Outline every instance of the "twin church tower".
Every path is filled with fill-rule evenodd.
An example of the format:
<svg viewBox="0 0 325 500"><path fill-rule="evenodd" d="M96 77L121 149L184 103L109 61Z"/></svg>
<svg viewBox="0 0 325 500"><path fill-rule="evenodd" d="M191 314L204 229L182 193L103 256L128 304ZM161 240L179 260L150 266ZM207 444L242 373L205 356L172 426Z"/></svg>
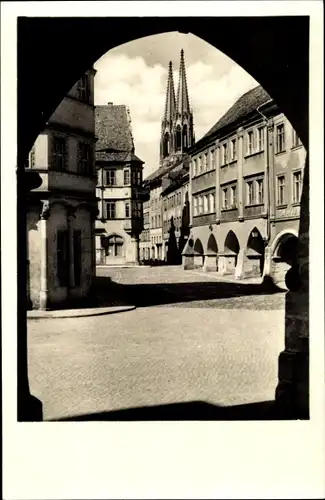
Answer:
<svg viewBox="0 0 325 500"><path fill-rule="evenodd" d="M187 84L184 56L184 52L182 48L181 52L177 98L175 99L172 62L169 63L169 70L167 84L166 98L164 116L162 120L160 148L160 166L163 167L172 163L183 156L187 149L191 147L195 142L193 122L193 113L190 108Z"/></svg>

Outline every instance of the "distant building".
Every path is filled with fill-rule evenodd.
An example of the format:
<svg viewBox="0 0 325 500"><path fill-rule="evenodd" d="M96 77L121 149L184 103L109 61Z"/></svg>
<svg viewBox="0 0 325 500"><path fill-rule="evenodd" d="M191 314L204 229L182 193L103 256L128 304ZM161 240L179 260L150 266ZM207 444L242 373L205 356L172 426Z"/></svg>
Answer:
<svg viewBox="0 0 325 500"><path fill-rule="evenodd" d="M114 105L108 102L108 105L96 106L96 135L98 139L96 146L97 191L98 203L98 219L96 223L96 263L108 265L139 264L139 236L143 227L142 196L143 198L142 179L143 162L135 154L129 111L125 105Z"/></svg>
<svg viewBox="0 0 325 500"><path fill-rule="evenodd" d="M188 161L187 152L189 148L193 146L195 141L193 119L193 113L190 107L187 84L184 51L181 51L177 97L175 99L172 64L170 61L167 85L165 107L161 127L160 150L160 167L144 181L150 192L150 210L149 214L150 226L151 258L172 263L181 263L181 251L179 244L183 245L184 238L188 236L188 222L186 229L181 226L185 220L189 202L187 193L189 180L188 171ZM176 240L176 248L171 251L170 242Z"/></svg>
<svg viewBox="0 0 325 500"><path fill-rule="evenodd" d="M212 128L190 151L191 162L190 175L191 207L191 235L183 253L183 268L203 267L207 271L216 271L236 277L272 275L275 281L283 281L285 272L293 262L297 242L304 161L306 153L299 139L286 118L263 88L258 86L242 96Z"/></svg>
<svg viewBox="0 0 325 500"><path fill-rule="evenodd" d="M27 167L38 172L42 179L42 185L29 193L27 216L28 242L28 293L29 307L45 309L64 306L68 304L76 304L90 295L95 273L94 225L97 211L95 161L94 157L95 141L94 80L95 70L91 69L73 86L50 118L44 130L38 137L30 153Z"/></svg>
<svg viewBox="0 0 325 500"><path fill-rule="evenodd" d="M151 258L152 258L150 236L150 205L149 192L146 198L144 198L143 205L143 229L140 235L140 262L143 263L148 264Z"/></svg>

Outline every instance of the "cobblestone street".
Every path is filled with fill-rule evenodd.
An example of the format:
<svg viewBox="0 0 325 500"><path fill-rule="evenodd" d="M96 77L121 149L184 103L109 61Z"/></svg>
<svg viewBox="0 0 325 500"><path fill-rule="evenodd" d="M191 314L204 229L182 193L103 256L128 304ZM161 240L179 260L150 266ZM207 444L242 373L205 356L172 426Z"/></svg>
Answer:
<svg viewBox="0 0 325 500"><path fill-rule="evenodd" d="M29 374L32 393L43 401L46 420L142 406L197 401L220 405L237 405L272 400L277 382L278 355L284 345L284 293L259 293L260 285L221 281L197 271L186 272L177 267L164 267L154 268L141 267L122 269L98 269L99 280L103 283L110 277L113 282L111 290L117 290L119 300L136 304L136 310L106 316L60 319L28 320L29 348Z"/></svg>

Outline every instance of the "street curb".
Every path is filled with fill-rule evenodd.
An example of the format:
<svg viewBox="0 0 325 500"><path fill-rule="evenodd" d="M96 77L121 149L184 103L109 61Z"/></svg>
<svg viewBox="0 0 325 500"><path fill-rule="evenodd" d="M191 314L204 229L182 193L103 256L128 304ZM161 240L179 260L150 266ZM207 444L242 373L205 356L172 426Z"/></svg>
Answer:
<svg viewBox="0 0 325 500"><path fill-rule="evenodd" d="M55 319L62 319L87 317L113 314L135 310L137 306L131 305L133 306L120 306L112 307L87 309L71 310L49 311L27 311L27 320Z"/></svg>
<svg viewBox="0 0 325 500"><path fill-rule="evenodd" d="M207 272L201 271L188 270L185 272L190 272L193 274L204 276L211 278L220 282L225 282L239 284L262 284L262 280L261 278L261 282L255 281L254 278L239 279L233 278L225 278L217 276L211 275L212 274Z"/></svg>

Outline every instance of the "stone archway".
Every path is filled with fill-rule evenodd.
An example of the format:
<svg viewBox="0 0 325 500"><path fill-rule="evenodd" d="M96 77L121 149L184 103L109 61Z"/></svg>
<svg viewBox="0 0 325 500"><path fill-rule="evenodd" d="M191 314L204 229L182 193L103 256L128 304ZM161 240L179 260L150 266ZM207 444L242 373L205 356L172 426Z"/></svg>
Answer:
<svg viewBox="0 0 325 500"><path fill-rule="evenodd" d="M239 241L235 233L231 229L227 235L224 244L224 251L220 254L219 261L220 265L219 267L221 274L225 275L227 274L234 275L236 269L238 256L240 249Z"/></svg>
<svg viewBox="0 0 325 500"><path fill-rule="evenodd" d="M210 234L207 245L207 251L205 255L204 266L204 271L214 271L214 272L218 271L218 248L216 240L214 235Z"/></svg>
<svg viewBox="0 0 325 500"><path fill-rule="evenodd" d="M133 32L127 34L123 24L116 28L119 18L97 20L100 26L90 29L91 19L50 19L39 19L21 18L18 22L19 39L18 54L19 89L18 94L18 165L20 169L27 154L40 131L67 91L90 66L109 49L136 38L166 31L181 30L186 33L191 32L205 40L232 58L256 79L275 99L297 131L307 149L308 147L308 53L309 19L302 17L298 19L275 19L266 18L226 19L211 18L200 25L198 18L193 19L185 18L167 20L163 18L157 18L158 24L153 23L153 19L138 18L136 23L129 22ZM18 327L19 380L18 384L21 391L19 402L19 419L31 419L32 412L29 407L36 404L29 394L26 363L26 320L21 314ZM24 207L26 194L25 175L18 175L18 184L19 208L18 235L19 263L18 276L19 303L25 308L25 274L24 270L26 249L25 234L25 214ZM229 38L228 32L237 32L237 39L243 40L240 45ZM293 96L289 93L298 79L301 83ZM277 58L272 67L267 62L277 52ZM279 39L273 36L275 29L283 34ZM305 169L304 184L308 186L307 169ZM308 203L307 198L304 202L307 219ZM256 50L255 39L259 39L259 46ZM89 32L92 36L84 37L84 32ZM75 52L75 43L78 43L79 50ZM301 54L299 59L292 55L297 53ZM52 37L46 37L47 32L52 32ZM284 76L280 79L276 77L280 73ZM289 26L292 20L294 29ZM35 78L30 79L31 72ZM73 48L70 40L74 40Z"/></svg>
<svg viewBox="0 0 325 500"><path fill-rule="evenodd" d="M275 241L272 247L273 251L271 257L271 276L275 284L282 288L287 289L285 282L285 277L288 270L297 264L298 256L298 250L299 238L292 232L284 232Z"/></svg>
<svg viewBox="0 0 325 500"><path fill-rule="evenodd" d="M264 241L258 229L255 226L249 235L246 247L246 256L245 260L244 269L245 276L262 276L264 270L265 248Z"/></svg>

